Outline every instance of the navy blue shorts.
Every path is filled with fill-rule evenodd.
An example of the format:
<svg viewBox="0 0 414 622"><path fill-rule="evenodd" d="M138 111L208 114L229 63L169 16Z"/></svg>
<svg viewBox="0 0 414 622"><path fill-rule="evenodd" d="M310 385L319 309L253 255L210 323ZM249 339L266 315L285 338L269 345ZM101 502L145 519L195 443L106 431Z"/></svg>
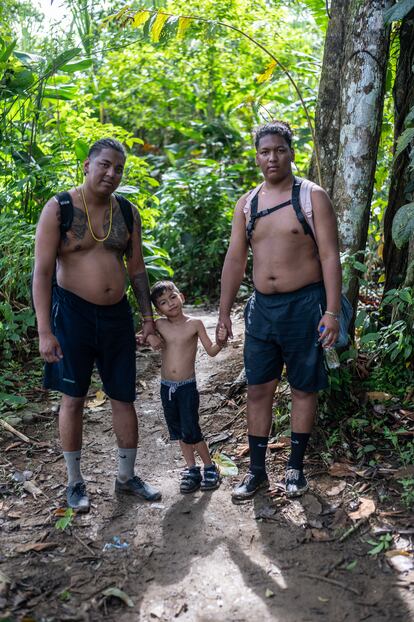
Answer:
<svg viewBox="0 0 414 622"><path fill-rule="evenodd" d="M135 334L132 313L126 296L118 303L111 305L98 305L88 302L71 292L56 286L53 290L51 322L53 333L59 341L64 356L58 363L45 363L44 388L56 390L73 397L82 397L86 395L90 384L93 367L95 362L103 384L104 392L112 399L130 403L135 400L136 361L135 354Z"/></svg>
<svg viewBox="0 0 414 622"><path fill-rule="evenodd" d="M177 382L165 380L161 380L161 399L165 417L170 436L170 440L180 440L188 444L195 444L203 440L203 436L199 424L199 395L195 379L193 378L188 380Z"/></svg>
<svg viewBox="0 0 414 622"><path fill-rule="evenodd" d="M317 329L326 301L325 291L322 283L315 283L292 292L265 295L255 290L247 304L245 310L245 322L246 334L244 350L245 367L248 384L253 385L263 384L275 379L280 379L284 364L286 365L287 378L292 388L311 393L316 392L327 387L329 383L324 361L322 348L318 343L318 333Z"/></svg>

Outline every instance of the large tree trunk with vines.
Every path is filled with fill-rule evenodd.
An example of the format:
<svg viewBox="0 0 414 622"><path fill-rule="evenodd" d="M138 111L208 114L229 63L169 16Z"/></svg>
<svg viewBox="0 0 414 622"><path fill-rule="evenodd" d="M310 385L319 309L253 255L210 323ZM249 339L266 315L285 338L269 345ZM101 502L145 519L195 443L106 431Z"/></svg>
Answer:
<svg viewBox="0 0 414 622"><path fill-rule="evenodd" d="M410 159L410 149L406 148L394 161L391 180L388 204L384 219L384 261L386 278L385 283L385 291L402 285L405 281L405 285L414 285L414 238L410 242L399 250L392 239L392 223L395 215L400 207L414 200L414 186L412 172L409 171ZM404 123L408 113L414 105L414 9L406 17L401 24L399 36L400 40L400 50L394 89L394 151L398 139L404 129Z"/></svg>
<svg viewBox="0 0 414 622"><path fill-rule="evenodd" d="M337 214L341 249L352 254L365 249L382 116L389 42L389 28L384 25L384 11L393 4L393 0L333 0L325 47L324 65L321 80L316 122L317 140L319 147L322 184L330 194ZM351 301L355 303L358 293L358 280L353 278L347 290ZM312 177L317 181L317 168L314 161L311 172Z"/></svg>

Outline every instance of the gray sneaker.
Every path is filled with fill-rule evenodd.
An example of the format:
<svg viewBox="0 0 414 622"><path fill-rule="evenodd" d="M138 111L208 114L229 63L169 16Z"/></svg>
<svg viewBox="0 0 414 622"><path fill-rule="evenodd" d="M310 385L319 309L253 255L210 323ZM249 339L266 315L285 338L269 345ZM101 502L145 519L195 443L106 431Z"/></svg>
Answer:
<svg viewBox="0 0 414 622"><path fill-rule="evenodd" d="M253 473L249 471L244 478L233 490L231 495L233 500L244 500L253 497L260 488L267 488L269 485L268 479L266 474L262 475L253 474Z"/></svg>
<svg viewBox="0 0 414 622"><path fill-rule="evenodd" d="M307 480L302 470L292 468L288 467L285 474L285 485L286 493L288 497L295 497L303 495L309 488Z"/></svg>
<svg viewBox="0 0 414 622"><path fill-rule="evenodd" d="M78 482L75 484L68 485L66 492L67 498L67 506L80 513L85 513L89 512L90 508L90 500L88 496L86 491L86 487L84 482Z"/></svg>
<svg viewBox="0 0 414 622"><path fill-rule="evenodd" d="M128 494L143 498L144 499L150 501L155 501L161 499L161 493L149 484L144 482L141 478L135 475L134 477L130 479L125 482L121 482L116 478L115 485L115 492L117 493Z"/></svg>

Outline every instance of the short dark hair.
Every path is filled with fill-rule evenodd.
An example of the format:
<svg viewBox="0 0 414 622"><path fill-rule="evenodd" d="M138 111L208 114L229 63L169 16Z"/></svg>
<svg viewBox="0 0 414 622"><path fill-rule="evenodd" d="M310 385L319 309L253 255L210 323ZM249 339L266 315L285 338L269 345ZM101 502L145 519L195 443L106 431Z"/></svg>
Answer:
<svg viewBox="0 0 414 622"><path fill-rule="evenodd" d="M287 122L276 120L269 123L259 126L256 130L254 134L254 139L255 147L257 150L261 139L265 136L270 134L274 134L282 136L286 141L290 148L292 147L293 133L290 126Z"/></svg>
<svg viewBox="0 0 414 622"><path fill-rule="evenodd" d="M160 297L167 291L174 291L179 293L179 289L177 287L174 282L166 280L162 281L158 281L152 286L150 294L152 303L157 307L157 302Z"/></svg>
<svg viewBox="0 0 414 622"><path fill-rule="evenodd" d="M124 147L118 140L111 138L103 138L96 141L90 148L88 154L88 158L92 158L97 156L102 150L107 148L112 149L122 154L125 160L127 156L126 151Z"/></svg>

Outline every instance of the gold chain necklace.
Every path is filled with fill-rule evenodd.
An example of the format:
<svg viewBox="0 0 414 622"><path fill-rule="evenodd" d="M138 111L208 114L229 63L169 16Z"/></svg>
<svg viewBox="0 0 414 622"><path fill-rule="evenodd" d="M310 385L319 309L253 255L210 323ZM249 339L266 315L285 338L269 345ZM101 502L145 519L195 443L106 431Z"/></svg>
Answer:
<svg viewBox="0 0 414 622"><path fill-rule="evenodd" d="M95 241L99 242L103 242L107 240L111 232L112 226L113 209L112 198L112 194L109 199L110 207L110 217L109 228L107 233L104 238L99 238L95 235L93 230L85 198L82 186L80 187L80 191L85 211L87 218L88 226L92 237Z"/></svg>

